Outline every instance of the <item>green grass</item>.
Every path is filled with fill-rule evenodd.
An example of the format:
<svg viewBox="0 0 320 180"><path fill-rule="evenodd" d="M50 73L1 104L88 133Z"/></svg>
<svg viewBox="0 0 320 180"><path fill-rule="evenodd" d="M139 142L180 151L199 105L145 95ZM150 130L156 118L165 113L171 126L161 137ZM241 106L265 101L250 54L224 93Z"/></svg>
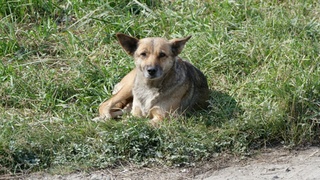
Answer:
<svg viewBox="0 0 320 180"><path fill-rule="evenodd" d="M221 153L229 152L239 155L250 155L252 150L279 145L291 148L319 143L320 125L320 58L320 4L310 0L276 1L259 1L255 0L233 1L155 1L151 0L139 1L75 1L48 1L30 0L6 1L0 0L0 174L40 171L46 171L59 173L108 167L131 163L143 165L191 166ZM164 122L159 130L148 126L145 119L127 118L123 121L95 122L91 121L97 114L99 103L110 97L113 86L127 73L133 68L133 61L120 47L115 38L117 31L138 37L159 36L169 38L181 37L193 35L180 56L188 59L205 73L212 91L209 109L195 114L189 117Z"/></svg>

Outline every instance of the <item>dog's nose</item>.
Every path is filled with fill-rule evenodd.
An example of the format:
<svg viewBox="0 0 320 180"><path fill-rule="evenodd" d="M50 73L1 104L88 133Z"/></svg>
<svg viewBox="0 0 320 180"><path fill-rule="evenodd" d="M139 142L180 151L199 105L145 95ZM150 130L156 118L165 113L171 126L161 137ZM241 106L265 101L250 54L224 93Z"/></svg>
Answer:
<svg viewBox="0 0 320 180"><path fill-rule="evenodd" d="M154 76L156 74L157 70L155 67L149 67L148 66L147 71L150 76Z"/></svg>

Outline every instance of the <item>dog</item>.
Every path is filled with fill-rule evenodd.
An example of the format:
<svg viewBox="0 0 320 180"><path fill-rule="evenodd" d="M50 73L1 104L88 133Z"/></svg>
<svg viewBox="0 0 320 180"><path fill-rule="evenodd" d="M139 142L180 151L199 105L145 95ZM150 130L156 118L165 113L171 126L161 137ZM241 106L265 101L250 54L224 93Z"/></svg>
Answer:
<svg viewBox="0 0 320 180"><path fill-rule="evenodd" d="M155 126L164 119L173 116L178 116L190 111L207 108L210 91L208 87L207 80L203 73L189 62L183 60L178 56L182 51L186 43L192 36L184 38L167 40L159 37L138 39L121 33L116 34L119 42L128 55L133 57L135 64L135 68L124 77L114 88L112 97L108 100L102 103L99 108L99 119L110 119L115 118L129 112L135 117L147 117L151 119L150 123Z"/></svg>

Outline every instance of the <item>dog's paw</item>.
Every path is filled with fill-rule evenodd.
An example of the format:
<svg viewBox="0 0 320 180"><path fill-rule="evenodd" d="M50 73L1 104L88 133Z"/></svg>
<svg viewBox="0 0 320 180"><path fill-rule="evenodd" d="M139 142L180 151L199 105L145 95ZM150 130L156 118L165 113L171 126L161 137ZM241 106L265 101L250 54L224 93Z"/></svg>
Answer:
<svg viewBox="0 0 320 180"><path fill-rule="evenodd" d="M96 117L92 119L91 120L95 122L99 122L104 121L104 118L100 117Z"/></svg>
<svg viewBox="0 0 320 180"><path fill-rule="evenodd" d="M161 125L161 120L157 119L153 119L148 122L150 126L151 126L155 128L159 128Z"/></svg>
<svg viewBox="0 0 320 180"><path fill-rule="evenodd" d="M94 118L93 117L92 121L97 122L104 122L112 118L108 117L109 116L99 116Z"/></svg>

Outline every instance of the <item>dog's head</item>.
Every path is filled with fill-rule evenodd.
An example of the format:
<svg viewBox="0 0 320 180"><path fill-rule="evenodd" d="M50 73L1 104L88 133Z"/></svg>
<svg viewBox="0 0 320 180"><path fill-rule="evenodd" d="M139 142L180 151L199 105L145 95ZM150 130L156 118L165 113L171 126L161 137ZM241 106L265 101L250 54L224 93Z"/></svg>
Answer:
<svg viewBox="0 0 320 180"><path fill-rule="evenodd" d="M185 38L168 40L161 38L150 38L138 39L124 34L118 33L117 38L121 45L129 55L133 56L135 60L135 64L138 70L142 72L145 78L152 80L159 79L170 70L173 66L175 59L181 52L184 47L185 43L192 37L190 36Z"/></svg>

